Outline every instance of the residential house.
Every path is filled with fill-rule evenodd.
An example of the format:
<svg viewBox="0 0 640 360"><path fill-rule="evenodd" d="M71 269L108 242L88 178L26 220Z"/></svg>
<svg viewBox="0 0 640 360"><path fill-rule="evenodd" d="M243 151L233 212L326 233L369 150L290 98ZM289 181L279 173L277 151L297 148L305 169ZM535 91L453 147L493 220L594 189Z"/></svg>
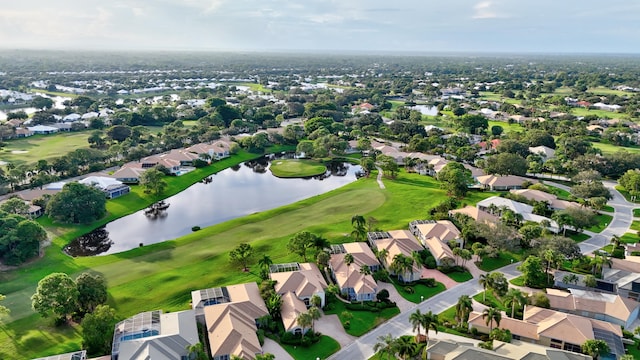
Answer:
<svg viewBox="0 0 640 360"><path fill-rule="evenodd" d="M523 183L536 183L539 181L511 175L506 176L492 175L485 175L483 176L478 176L477 180L485 190L486 189L493 191L505 191L513 189L519 189L523 188Z"/></svg>
<svg viewBox="0 0 640 360"><path fill-rule="evenodd" d="M142 164L138 162L132 162L125 164L111 175L115 178L115 179L123 183L128 184L135 184L139 183L141 174L147 170L146 168L142 168Z"/></svg>
<svg viewBox="0 0 640 360"><path fill-rule="evenodd" d="M200 155L200 158L204 160L220 160L226 158L230 156L230 147L234 143L223 140L218 140L211 143L201 143L193 145L185 149L185 151L193 153ZM208 159L202 158L205 153L208 157Z"/></svg>
<svg viewBox="0 0 640 360"><path fill-rule="evenodd" d="M466 207L449 211L449 216L452 216L456 214L463 214L468 216L475 220L476 222L481 223L490 224L494 224L498 223L500 219L496 216L486 211L485 211L473 206L469 205Z"/></svg>
<svg viewBox="0 0 640 360"><path fill-rule="evenodd" d="M194 311L190 310L164 314L161 310L156 310L138 314L116 324L113 339L111 360L151 359L156 360L167 360L186 359L188 354L187 347L199 343L199 340Z"/></svg>
<svg viewBox="0 0 640 360"><path fill-rule="evenodd" d="M603 269L602 280L611 285L611 292L617 293L623 297L633 299L640 302L640 273L617 269L605 268Z"/></svg>
<svg viewBox="0 0 640 360"><path fill-rule="evenodd" d="M355 242L336 245L332 245L332 253L329 265L331 271L331 275L336 284L340 287L342 293L346 295L349 299L360 301L375 300L378 288L377 284L372 275L362 274L361 270L366 264L372 273L380 269L381 266L373 252L365 242ZM353 258L353 263L347 265L344 260L345 254L350 254Z"/></svg>
<svg viewBox="0 0 640 360"><path fill-rule="evenodd" d="M214 360L228 360L233 354L244 359L253 360L257 354L262 353L262 348L256 332L258 319L269 314L265 303L261 296L256 282L223 287L192 291L192 306L199 322L204 322L206 326L210 353Z"/></svg>
<svg viewBox="0 0 640 360"><path fill-rule="evenodd" d="M28 206L28 210L27 211L24 215L25 215L33 219L38 217L44 214L44 208L43 210L40 206L34 205L30 201L24 200L19 194L18 196L19 198L24 201L24 203ZM0 201L0 204L4 203L7 200L2 200L4 201Z"/></svg>
<svg viewBox="0 0 640 360"><path fill-rule="evenodd" d="M281 309L281 317L285 331L290 332L297 335L302 335L304 329L298 324L297 319L300 314L306 312L307 308L303 302L298 299L294 292L285 292L281 298L282 302Z"/></svg>
<svg viewBox="0 0 640 360"><path fill-rule="evenodd" d="M77 182L86 185L95 187L103 191L108 199L112 199L126 194L130 192L130 187L115 179L114 178L97 176L90 176Z"/></svg>
<svg viewBox="0 0 640 360"><path fill-rule="evenodd" d="M322 274L315 263L292 263L288 264L274 264L270 266L270 276L272 280L276 281L275 292L282 295L289 292L294 293L299 300L308 308L310 305L310 299L315 295L319 296L321 300L321 307L325 307L325 292L327 284Z"/></svg>
<svg viewBox="0 0 640 360"><path fill-rule="evenodd" d="M437 340L431 343L427 350L427 359L434 360L543 360L591 360L592 356L550 348L543 346L516 340L507 343L495 340L493 342L493 350L490 350L478 347L474 347L472 343L461 343L450 340Z"/></svg>
<svg viewBox="0 0 640 360"><path fill-rule="evenodd" d="M598 102L591 105L592 107L597 109L609 111L613 112L618 111L622 108L622 106L615 104L612 105L603 103L602 102Z"/></svg>
<svg viewBox="0 0 640 360"><path fill-rule="evenodd" d="M397 273L390 267L393 262L394 256L401 255L414 259L414 252L419 252L425 249L409 230L396 230L387 232L371 232L367 234L368 240L371 247L379 252L386 251L386 256L381 259L382 263L391 275L397 275L400 281L409 282L419 280L422 276L422 266L415 262L410 270L401 273Z"/></svg>
<svg viewBox="0 0 640 360"><path fill-rule="evenodd" d="M437 221L429 220L416 220L409 223L410 231L425 247L427 247L436 260L437 265L441 265L445 259L455 260L455 257L449 245L450 241L455 242L458 246L462 246L462 241L460 232L452 222L447 220L441 220Z"/></svg>
<svg viewBox="0 0 640 360"><path fill-rule="evenodd" d="M151 156L140 159L141 168L145 170L151 168L158 166L163 166L168 169L170 173L175 174L180 174L180 161L174 159L163 157L159 155L153 155Z"/></svg>
<svg viewBox="0 0 640 360"><path fill-rule="evenodd" d="M606 341L610 349L611 355L617 357L625 354L622 338L622 332L620 326L602 321L533 306L525 305L523 320L503 316L498 327L493 319L488 325L482 313L474 311L470 314L468 323L470 329L474 327L481 333L489 333L490 327L504 329L510 331L514 339L559 349L581 353L581 346L585 341L594 339Z"/></svg>
<svg viewBox="0 0 640 360"><path fill-rule="evenodd" d="M74 122L84 118L79 114L75 113L71 113L63 117L62 120L64 122ZM97 113L87 113L90 114L96 114L97 117Z"/></svg>
<svg viewBox="0 0 640 360"><path fill-rule="evenodd" d="M58 129L54 127L42 125L38 125L31 127L27 127L28 130L34 134L42 135L51 134L58 132Z"/></svg>
<svg viewBox="0 0 640 360"><path fill-rule="evenodd" d="M480 152L483 153L490 152L494 150L498 147L502 140L498 139L493 139L489 141L488 142L484 141L478 143L478 147L479 146L481 150Z"/></svg>
<svg viewBox="0 0 640 360"><path fill-rule="evenodd" d="M534 147L529 147L529 151L533 154L537 154L541 156L543 162L547 162L546 161L555 157L555 150L546 146L538 146Z"/></svg>
<svg viewBox="0 0 640 360"><path fill-rule="evenodd" d="M505 209L511 210L515 214L521 215L524 222L529 221L534 222L539 224L548 222L548 229L556 233L560 231L558 224L555 221L543 216L533 214L533 207L530 205L522 203L510 199L494 196L477 202L476 206L479 210L486 211L501 216L502 212Z"/></svg>
<svg viewBox="0 0 640 360"><path fill-rule="evenodd" d="M87 358L86 350L81 350L72 352L69 353L61 354L45 357L34 359L32 360L86 360Z"/></svg>
<svg viewBox="0 0 640 360"><path fill-rule="evenodd" d="M619 325L625 328L631 328L631 324L638 318L638 314L640 309L640 305L637 301L614 294L610 294L599 292L576 289L570 289L566 291L548 288L546 292L550 303L550 308L556 310L608 322Z"/></svg>
<svg viewBox="0 0 640 360"><path fill-rule="evenodd" d="M16 128L15 131L15 136L18 138L29 137L35 134L31 131L27 129L23 128Z"/></svg>
<svg viewBox="0 0 640 360"><path fill-rule="evenodd" d="M510 192L516 195L522 196L531 201L541 202L546 201L549 205L550 210L563 210L572 207L580 207L580 204L573 202L558 199L556 195L533 189L518 189L516 190L510 190Z"/></svg>

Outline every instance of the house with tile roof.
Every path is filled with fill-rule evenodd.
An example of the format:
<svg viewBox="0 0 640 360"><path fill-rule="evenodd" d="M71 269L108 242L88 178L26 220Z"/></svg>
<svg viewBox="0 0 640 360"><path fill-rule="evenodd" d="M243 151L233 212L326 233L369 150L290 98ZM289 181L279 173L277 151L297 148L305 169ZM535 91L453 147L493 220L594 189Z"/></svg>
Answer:
<svg viewBox="0 0 640 360"><path fill-rule="evenodd" d="M494 329L498 327L510 331L514 339L559 349L575 352L582 352L580 347L586 340L597 339L607 342L612 355L617 357L625 354L622 339L622 331L620 326L603 321L533 306L525 305L523 320L503 316L499 325L493 320L491 325ZM485 320L482 313L473 310L470 315L468 323L470 329L474 327L481 333L489 333L490 327Z"/></svg>
<svg viewBox="0 0 640 360"><path fill-rule="evenodd" d="M363 301L368 301L375 300L378 288L377 283L372 275L365 275L360 272L361 268L366 264L373 273L382 267L373 252L365 242L356 242L336 245L332 245L332 253L330 259L329 266L332 278L336 284L340 287L342 293L352 300ZM351 254L354 260L349 266L344 260L345 254Z"/></svg>
<svg viewBox="0 0 640 360"><path fill-rule="evenodd" d="M119 169L112 174L115 179L123 183L128 184L137 184L140 180L140 176L149 168L143 168L141 162L131 162L125 164Z"/></svg>
<svg viewBox="0 0 640 360"><path fill-rule="evenodd" d="M409 223L409 230L424 246L428 248L431 253L434 257L438 266L441 265L444 259L449 259L456 260L453 252L449 245L449 241L454 241L458 246L462 246L462 240L460 232L454 224L448 220L441 220L437 221L429 220L415 220Z"/></svg>
<svg viewBox="0 0 640 360"><path fill-rule="evenodd" d="M468 216L475 220L476 222L488 224L496 224L501 220L496 216L486 211L480 209L474 206L469 205L460 209L456 209L449 211L449 216L452 216L456 214L463 214Z"/></svg>
<svg viewBox="0 0 640 360"><path fill-rule="evenodd" d="M253 360L257 354L262 353L262 349L256 333L257 329L256 323L259 318L268 315L268 311L257 285L254 281L253 283L231 285L224 287L192 291L192 307L199 321L204 323L206 327L210 352L214 360L221 360L228 359L233 355L246 359Z"/></svg>
<svg viewBox="0 0 640 360"><path fill-rule="evenodd" d="M514 213L522 215L522 221L531 221L540 224L548 221L547 229L553 232L558 233L560 230L558 225L555 221L543 216L533 214L533 207L530 205L522 203L509 199L497 196L493 196L478 202L475 206L480 210L495 214L500 216L504 208L510 210Z"/></svg>
<svg viewBox="0 0 640 360"><path fill-rule="evenodd" d="M111 360L149 359L160 360L169 360L182 359L188 355L187 347L199 343L199 340L194 311L190 310L164 314L161 310L155 310L138 314L116 324L113 337Z"/></svg>
<svg viewBox="0 0 640 360"><path fill-rule="evenodd" d="M80 183L88 186L92 186L102 191L108 199L116 198L129 193L131 188L116 179L110 177L98 176L90 176L85 178L78 181Z"/></svg>
<svg viewBox="0 0 640 360"><path fill-rule="evenodd" d="M582 316L605 321L622 326L626 328L630 328L632 323L637 319L640 308L640 303L634 300L615 294L610 294L599 292L576 289L570 289L566 291L548 288L547 291L547 297L550 302L550 308L556 310Z"/></svg>
<svg viewBox="0 0 640 360"><path fill-rule="evenodd" d="M449 340L437 340L431 344L427 350L427 358L431 360L592 360L591 356L551 348L521 341L513 340L509 343L493 340L493 350L475 347L470 343L462 343Z"/></svg>
<svg viewBox="0 0 640 360"><path fill-rule="evenodd" d="M293 263L289 264L272 264L270 267L270 279L276 281L274 292L283 295L290 292L294 294L306 307L310 306L309 300L315 295L319 296L321 300L321 307L325 307L325 291L328 286L322 274L315 263Z"/></svg>
<svg viewBox="0 0 640 360"><path fill-rule="evenodd" d="M546 146L542 146L530 147L529 148L529 152L540 155L542 159L542 162L546 162L546 161L555 157L555 150Z"/></svg>
<svg viewBox="0 0 640 360"><path fill-rule="evenodd" d="M570 207L580 207L581 205L577 203L558 199L556 195L533 189L514 189L509 192L516 195L522 196L529 200L539 202L546 201L549 205L550 210L562 210L566 209Z"/></svg>
<svg viewBox="0 0 640 360"><path fill-rule="evenodd" d="M395 273L390 267L395 256L400 255L412 258L414 253L425 249L409 230L395 230L386 232L372 232L368 233L368 240L371 247L379 252L384 250L387 255L381 259L382 263L391 275L397 275L400 281L409 282L419 280L422 276L422 266L414 262L412 269L401 274Z"/></svg>
<svg viewBox="0 0 640 360"><path fill-rule="evenodd" d="M492 191L505 191L513 189L522 189L524 183L536 183L539 181L512 175L505 176L493 175L484 175L482 176L478 176L476 179L481 186L485 189Z"/></svg>

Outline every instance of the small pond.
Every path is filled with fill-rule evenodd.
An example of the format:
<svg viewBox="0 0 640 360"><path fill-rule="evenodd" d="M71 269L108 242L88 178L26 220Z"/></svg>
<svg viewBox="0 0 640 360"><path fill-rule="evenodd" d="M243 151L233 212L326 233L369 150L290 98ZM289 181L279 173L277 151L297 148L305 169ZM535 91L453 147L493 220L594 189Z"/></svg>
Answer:
<svg viewBox="0 0 640 360"><path fill-rule="evenodd" d="M114 221L88 234L76 239L64 249L71 256L87 256L113 254L137 247L173 239L191 233L194 226L205 227L254 213L272 209L333 190L356 180L358 174L361 170L360 166L339 162L332 163L324 175L308 178L281 179L273 176L269 170L270 160L276 157L270 156L247 162L222 171L165 200L168 209L156 211L142 210Z"/></svg>

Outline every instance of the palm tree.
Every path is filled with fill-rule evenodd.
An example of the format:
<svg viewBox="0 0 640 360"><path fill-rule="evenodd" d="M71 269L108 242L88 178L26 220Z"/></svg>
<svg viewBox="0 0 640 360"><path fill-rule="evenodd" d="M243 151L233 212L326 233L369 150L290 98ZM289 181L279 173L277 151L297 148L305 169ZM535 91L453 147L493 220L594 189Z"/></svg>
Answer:
<svg viewBox="0 0 640 360"><path fill-rule="evenodd" d="M383 248L384 249L378 250L377 255L378 258L381 263L388 265L386 259L389 253L387 249Z"/></svg>
<svg viewBox="0 0 640 360"><path fill-rule="evenodd" d="M312 242L311 246L316 249L316 256L320 253L325 249L330 248L330 244L328 240L325 238L316 235L312 238Z"/></svg>
<svg viewBox="0 0 640 360"><path fill-rule="evenodd" d="M610 243L614 246L614 250L615 249L619 247L621 243L621 239L620 236L616 235L613 235L613 236L610 241Z"/></svg>
<svg viewBox="0 0 640 360"><path fill-rule="evenodd" d="M349 253L346 253L344 256L343 260L344 262L347 267L347 276L346 285L347 295L349 298L350 300L349 285L349 275L350 265L353 264L354 260L353 255Z"/></svg>
<svg viewBox="0 0 640 360"><path fill-rule="evenodd" d="M526 297L519 289L510 288L506 294L503 299L506 306L511 306L511 318L514 318L516 306L520 307L526 303Z"/></svg>
<svg viewBox="0 0 640 360"><path fill-rule="evenodd" d="M389 269L395 273L398 277L399 280L402 277L403 282L406 283L408 282L406 278L407 273L411 272L414 264L414 260L410 257L406 256L402 254L396 254L394 257Z"/></svg>
<svg viewBox="0 0 640 360"><path fill-rule="evenodd" d="M461 253L463 249L459 247L454 247L456 248L453 248L452 252L455 257L455 264L458 265L458 259L461 258Z"/></svg>
<svg viewBox="0 0 640 360"><path fill-rule="evenodd" d="M365 228L366 222L364 216L355 214L357 215L353 215L351 219L352 226L356 227L360 227Z"/></svg>
<svg viewBox="0 0 640 360"><path fill-rule="evenodd" d="M311 318L312 321L311 326L312 331L314 331L315 333L314 327L315 321L321 318L322 314L318 308L319 307L313 306L309 308L309 309L307 312Z"/></svg>
<svg viewBox="0 0 640 360"><path fill-rule="evenodd" d="M546 249L543 254L543 260L545 261L546 267L547 281L548 285L550 281L550 269L559 267L564 259L564 257L558 252L552 249Z"/></svg>
<svg viewBox="0 0 640 360"><path fill-rule="evenodd" d="M487 289L491 287L491 279L489 275L490 274L481 274L479 277L478 281L481 286L482 286L484 290L483 295L483 302L486 302L486 295Z"/></svg>
<svg viewBox="0 0 640 360"><path fill-rule="evenodd" d="M310 302L311 306L314 306L318 308L321 308L322 304L322 299L319 295L315 294L310 298Z"/></svg>
<svg viewBox="0 0 640 360"><path fill-rule="evenodd" d="M302 329L301 337L303 337L305 333L306 328L312 326L313 322L312 315L308 312L304 312L297 315L296 321L297 323Z"/></svg>
<svg viewBox="0 0 640 360"><path fill-rule="evenodd" d="M187 346L186 349L188 353L189 357L189 359L200 360L204 360L208 359L208 357L204 349L204 348L203 344L199 342L195 344Z"/></svg>
<svg viewBox="0 0 640 360"><path fill-rule="evenodd" d="M425 330L426 342L426 347L430 346L429 345L429 338L428 333L430 329L434 331L437 335L438 331L437 327L440 323L439 319L437 314L433 314L432 311L427 312L429 313L424 314L422 320L423 318L422 326Z"/></svg>
<svg viewBox="0 0 640 360"><path fill-rule="evenodd" d="M360 274L364 277L365 277L372 274L371 270L369 266L365 264L363 264L360 268ZM361 299L362 303L361 303L363 307L364 305L364 301L363 297ZM364 292L364 288L363 286L363 290Z"/></svg>
<svg viewBox="0 0 640 360"><path fill-rule="evenodd" d="M417 331L417 340L415 341L420 341L421 336L421 330L420 332L423 323L425 314L421 313L422 312L418 309L410 315L409 320L413 327L412 331Z"/></svg>
<svg viewBox="0 0 640 360"><path fill-rule="evenodd" d="M490 308L487 308L483 311L482 318L485 319L485 322L490 328L489 334L493 329L493 321L495 321L497 326L499 326L502 316L501 312L497 309L493 307L488 307Z"/></svg>
<svg viewBox="0 0 640 360"><path fill-rule="evenodd" d="M467 295L461 295L459 298L455 308L456 312L456 317L461 324L467 322L469 317L470 312L473 311L473 303L471 297Z"/></svg>
<svg viewBox="0 0 640 360"><path fill-rule="evenodd" d="M383 336L379 336L377 339L378 342L374 345L373 350L377 353L379 352L381 357L386 354L387 360L389 360L395 355L396 351L395 352L396 346L396 339L390 334Z"/></svg>
<svg viewBox="0 0 640 360"><path fill-rule="evenodd" d="M563 283L570 284L572 283L576 285L579 279L577 275L572 273L571 274L565 275L562 280Z"/></svg>
<svg viewBox="0 0 640 360"><path fill-rule="evenodd" d="M274 264L273 263L272 259L267 255L265 254L263 257L258 260L258 264L262 271L267 273L270 274L269 269L270 265Z"/></svg>
<svg viewBox="0 0 640 360"><path fill-rule="evenodd" d="M266 306L270 315L275 319L279 319L281 316L281 312L282 300L281 295L273 293L267 300L266 302Z"/></svg>
<svg viewBox="0 0 640 360"><path fill-rule="evenodd" d="M416 352L417 348L417 344L409 337L404 337L404 336L395 340L395 348L398 354L401 358L406 360Z"/></svg>

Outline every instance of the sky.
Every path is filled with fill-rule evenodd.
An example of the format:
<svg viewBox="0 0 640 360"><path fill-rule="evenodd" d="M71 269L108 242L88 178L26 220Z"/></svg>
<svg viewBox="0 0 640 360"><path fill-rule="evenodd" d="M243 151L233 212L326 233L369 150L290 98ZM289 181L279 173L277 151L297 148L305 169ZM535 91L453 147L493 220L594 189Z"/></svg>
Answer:
<svg viewBox="0 0 640 360"><path fill-rule="evenodd" d="M16 0L4 0L0 9L0 47L15 49L129 50L264 51L342 52L347 51L370 53L390 52L615 53L640 53L640 1L630 0L336 0Z"/></svg>

